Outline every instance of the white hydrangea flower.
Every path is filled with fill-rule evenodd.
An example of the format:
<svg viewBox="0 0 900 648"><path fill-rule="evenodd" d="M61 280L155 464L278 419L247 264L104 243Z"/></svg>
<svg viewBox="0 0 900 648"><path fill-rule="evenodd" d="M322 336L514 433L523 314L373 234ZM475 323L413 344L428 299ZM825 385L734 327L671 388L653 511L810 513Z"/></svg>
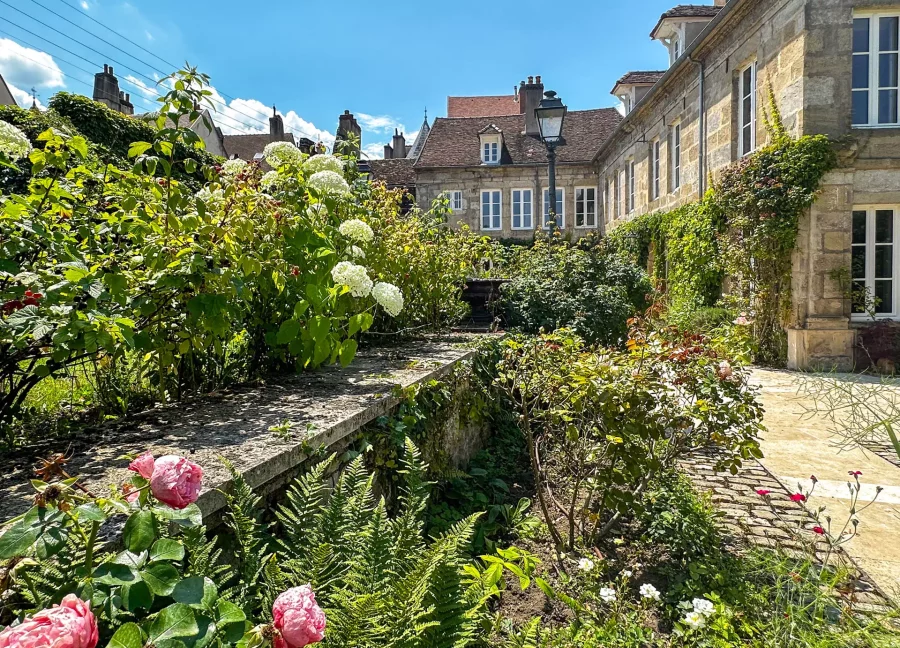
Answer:
<svg viewBox="0 0 900 648"><path fill-rule="evenodd" d="M208 187L204 187L196 193L196 198L197 198L203 201L207 209L213 211L221 207L225 200L224 189L218 189L212 190Z"/></svg>
<svg viewBox="0 0 900 648"><path fill-rule="evenodd" d="M0 152L6 155L9 159L14 160L26 157L30 154L32 147L28 138L21 130L5 121L0 121Z"/></svg>
<svg viewBox="0 0 900 648"><path fill-rule="evenodd" d="M260 182L260 186L263 191L272 191L277 190L281 180L277 171L269 171L263 175Z"/></svg>
<svg viewBox="0 0 900 648"><path fill-rule="evenodd" d="M587 572L592 571L595 567L594 561L589 558L581 558L578 564L579 570Z"/></svg>
<svg viewBox="0 0 900 648"><path fill-rule="evenodd" d="M683 619L683 623L692 629L698 629L703 627L706 622L706 618L700 613L691 611L687 613Z"/></svg>
<svg viewBox="0 0 900 648"><path fill-rule="evenodd" d="M379 282L373 287L372 294L375 299L385 310L390 316L395 317L402 312L404 305L404 301L402 293L399 288L392 284L384 282Z"/></svg>
<svg viewBox="0 0 900 648"><path fill-rule="evenodd" d="M374 239L374 233L371 227L366 223L359 219L353 219L342 222L338 229L342 235L354 241L361 243L371 243Z"/></svg>
<svg viewBox="0 0 900 648"><path fill-rule="evenodd" d="M365 251L355 245L350 247L350 253L351 257L359 259L365 259L366 257Z"/></svg>
<svg viewBox="0 0 900 648"><path fill-rule="evenodd" d="M231 159L224 162L221 167L221 175L229 179L232 179L245 170L248 165L246 161L237 158L235 159Z"/></svg>
<svg viewBox="0 0 900 648"><path fill-rule="evenodd" d="M639 589L640 596L645 599L658 600L660 599L660 592L651 584L647 583L642 585Z"/></svg>
<svg viewBox="0 0 900 648"><path fill-rule="evenodd" d="M317 172L310 177L308 181L308 186L321 194L349 195L351 191L348 183L341 175L333 171L326 170Z"/></svg>
<svg viewBox="0 0 900 648"><path fill-rule="evenodd" d="M350 287L352 295L356 297L366 297L372 293L373 283L364 267L347 261L341 261L333 268L331 273L333 279L336 284Z"/></svg>
<svg viewBox="0 0 900 648"><path fill-rule="evenodd" d="M709 600L702 598L693 598L692 605L693 611L706 617L707 617L713 614L715 610L714 604Z"/></svg>
<svg viewBox="0 0 900 648"><path fill-rule="evenodd" d="M625 570L621 573L627 578L630 578L633 574L634 573L630 570Z"/></svg>
<svg viewBox="0 0 900 648"><path fill-rule="evenodd" d="M611 603L615 602L617 598L615 590L607 587L604 587L599 590L599 595L602 600L607 603Z"/></svg>
<svg viewBox="0 0 900 648"><path fill-rule="evenodd" d="M344 170L344 164L342 160L335 156L327 154L318 154L307 159L303 166L304 171L307 175L311 175L320 171L329 170L337 173L342 174Z"/></svg>
<svg viewBox="0 0 900 648"><path fill-rule="evenodd" d="M268 144L264 149L263 154L266 160L273 168L277 168L287 165L298 165L302 163L302 153L299 148L288 142L281 141Z"/></svg>

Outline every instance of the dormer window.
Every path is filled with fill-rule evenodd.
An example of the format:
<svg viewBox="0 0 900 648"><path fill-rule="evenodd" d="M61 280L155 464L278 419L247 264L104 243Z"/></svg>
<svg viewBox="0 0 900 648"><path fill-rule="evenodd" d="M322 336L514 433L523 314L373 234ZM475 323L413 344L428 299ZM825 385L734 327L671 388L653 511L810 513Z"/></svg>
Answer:
<svg viewBox="0 0 900 648"><path fill-rule="evenodd" d="M481 148L481 160L483 164L490 165L496 165L500 164L502 147L502 131L494 125L492 123L480 132Z"/></svg>
<svg viewBox="0 0 900 648"><path fill-rule="evenodd" d="M680 58L708 24L721 10L726 3L725 0L716 0L715 5L679 5L663 14L651 34L652 39L660 41L669 50L670 65L674 64Z"/></svg>

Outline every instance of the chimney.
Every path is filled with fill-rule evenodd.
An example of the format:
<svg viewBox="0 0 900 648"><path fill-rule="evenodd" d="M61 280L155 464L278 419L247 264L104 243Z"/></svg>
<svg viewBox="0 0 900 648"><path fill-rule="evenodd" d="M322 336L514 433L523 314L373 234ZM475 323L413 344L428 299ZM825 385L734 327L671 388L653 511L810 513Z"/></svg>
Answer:
<svg viewBox="0 0 900 648"><path fill-rule="evenodd" d="M125 97L120 93L118 81L113 73L114 71L112 67L105 64L103 71L95 74L94 86L92 98L97 101L116 111L120 111L121 101Z"/></svg>
<svg viewBox="0 0 900 648"><path fill-rule="evenodd" d="M334 152L346 155L354 155L358 158L360 153L361 129L355 117L349 110L345 110L343 114L339 116L339 123L335 140ZM352 147L348 148L350 146L347 142L352 142Z"/></svg>
<svg viewBox="0 0 900 648"><path fill-rule="evenodd" d="M724 7L727 4L728 0L714 0L714 6L720 7Z"/></svg>
<svg viewBox="0 0 900 648"><path fill-rule="evenodd" d="M277 114L277 110L275 106L273 106L273 116L269 119L270 127L270 142L285 141L284 123L281 116Z"/></svg>
<svg viewBox="0 0 900 648"><path fill-rule="evenodd" d="M525 134L532 136L539 136L540 132L536 116L534 111L539 105L544 93L544 87L540 76L534 77L529 76L528 81L523 83L520 87L519 99L521 113L525 115Z"/></svg>
<svg viewBox="0 0 900 648"><path fill-rule="evenodd" d="M392 149L395 157L400 158L405 157L406 153L406 149L405 138L403 134L399 133L398 129L395 129L395 133L393 137L392 145Z"/></svg>
<svg viewBox="0 0 900 648"><path fill-rule="evenodd" d="M130 101L130 95L120 91L119 104L118 111L126 115L134 115L134 109L133 105Z"/></svg>
<svg viewBox="0 0 900 648"><path fill-rule="evenodd" d="M384 146L384 156L383 154L384 159L392 159L393 157L393 149L391 145L387 144L385 145Z"/></svg>

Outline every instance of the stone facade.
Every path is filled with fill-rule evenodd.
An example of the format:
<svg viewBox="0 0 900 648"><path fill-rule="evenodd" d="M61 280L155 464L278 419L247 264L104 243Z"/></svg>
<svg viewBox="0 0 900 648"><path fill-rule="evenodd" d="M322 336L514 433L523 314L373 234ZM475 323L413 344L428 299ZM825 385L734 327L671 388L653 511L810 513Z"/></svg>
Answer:
<svg viewBox="0 0 900 648"><path fill-rule="evenodd" d="M850 303L835 271L851 268L851 227L854 209L900 210L900 127L852 127L853 16L878 13L900 16L900 2L873 2L869 0L730 0L602 148L596 160L604 189L607 229L643 213L671 209L697 200L718 172L740 158L741 73L750 65L755 65L755 147L766 145L765 111L770 86L788 131L795 136L823 133L834 139L840 156L840 167L825 177L819 199L801 220L793 271L793 306L789 331L789 366L796 368L852 368L856 327L864 324L851 314ZM635 181L634 204L619 207L623 181L622 173L633 159ZM651 159L655 140L660 141L660 196L651 195ZM673 182L673 133L675 125L681 125L680 187ZM894 252L893 310L885 316L898 313L897 256Z"/></svg>

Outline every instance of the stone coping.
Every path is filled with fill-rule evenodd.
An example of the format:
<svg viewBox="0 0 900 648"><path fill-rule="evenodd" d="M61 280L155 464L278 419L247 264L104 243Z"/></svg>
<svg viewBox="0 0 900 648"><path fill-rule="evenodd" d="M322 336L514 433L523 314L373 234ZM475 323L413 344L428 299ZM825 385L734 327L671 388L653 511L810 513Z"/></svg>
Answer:
<svg viewBox="0 0 900 648"><path fill-rule="evenodd" d="M230 475L220 458L228 459L254 489L290 475L309 457L305 449L333 446L378 417L389 413L400 401L391 393L396 386L406 387L444 376L457 364L473 357L472 336L451 338L433 338L411 341L397 347L362 350L349 368L334 367L273 379L263 384L224 390L184 403L156 408L86 432L71 440L50 445L37 456L45 456L54 450L72 455L66 472L82 477L81 483L97 495L108 492L108 484L122 484L129 476L127 461L117 458L125 454L150 451L157 457L168 454L184 455L203 467L204 485L198 503L205 519L216 514L226 505L223 493L230 485ZM28 481L33 477L34 453L17 453L0 459L0 523L24 512L32 505L34 492ZM269 428L290 420L292 437L285 440Z"/></svg>

